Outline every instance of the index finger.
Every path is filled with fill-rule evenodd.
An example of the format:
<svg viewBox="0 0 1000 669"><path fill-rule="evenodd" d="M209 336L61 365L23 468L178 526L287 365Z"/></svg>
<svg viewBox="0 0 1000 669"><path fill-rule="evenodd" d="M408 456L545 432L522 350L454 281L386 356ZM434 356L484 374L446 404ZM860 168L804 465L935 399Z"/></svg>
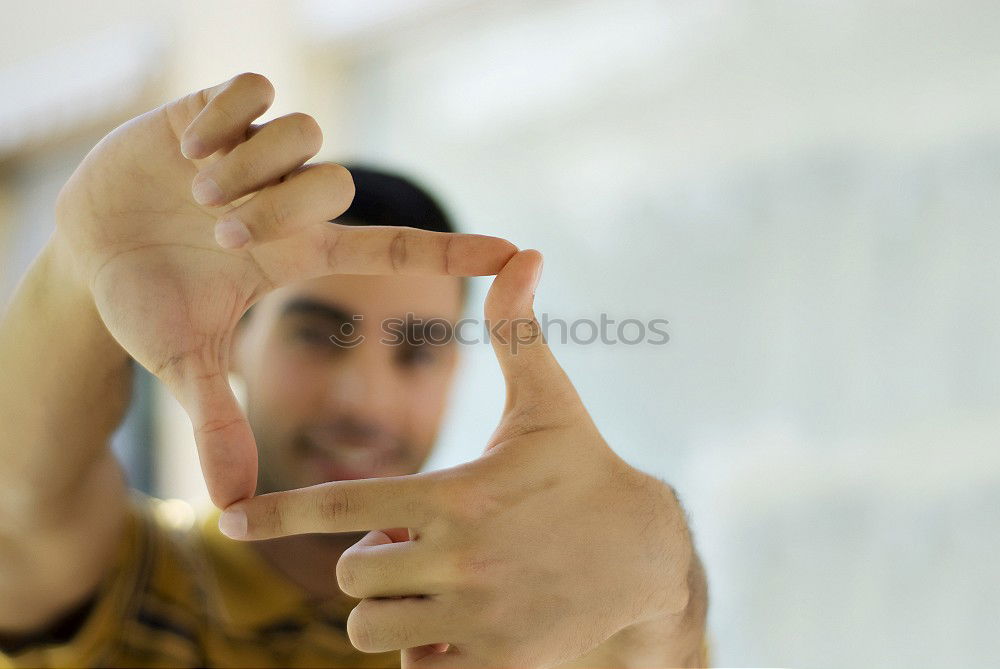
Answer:
<svg viewBox="0 0 1000 669"><path fill-rule="evenodd" d="M440 275L463 276L495 275L517 251L517 246L506 240L486 235L430 231L398 226L359 226L323 222L317 225L309 225L293 235L254 247L252 255L276 286L333 274Z"/></svg>
<svg viewBox="0 0 1000 669"><path fill-rule="evenodd" d="M308 533L326 533L359 532L392 527L416 528L426 523L430 516L427 503L428 481L424 474L331 482L294 490L264 494L237 502L226 508L219 520L220 530L232 539L259 540Z"/></svg>

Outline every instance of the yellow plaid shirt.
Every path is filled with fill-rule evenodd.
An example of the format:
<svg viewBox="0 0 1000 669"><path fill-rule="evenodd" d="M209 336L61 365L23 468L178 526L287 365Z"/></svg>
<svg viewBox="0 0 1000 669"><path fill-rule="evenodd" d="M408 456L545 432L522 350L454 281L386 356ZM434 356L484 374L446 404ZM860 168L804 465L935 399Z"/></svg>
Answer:
<svg viewBox="0 0 1000 669"><path fill-rule="evenodd" d="M278 573L248 545L228 539L217 528L218 510L206 513L199 519L183 522L171 504L136 494L130 501L128 521L115 564L104 581L86 618L69 641L29 646L12 655L0 655L0 667L399 667L399 653L363 654L352 647L345 631L346 618L357 601L346 596L322 603L310 602L305 593Z"/></svg>

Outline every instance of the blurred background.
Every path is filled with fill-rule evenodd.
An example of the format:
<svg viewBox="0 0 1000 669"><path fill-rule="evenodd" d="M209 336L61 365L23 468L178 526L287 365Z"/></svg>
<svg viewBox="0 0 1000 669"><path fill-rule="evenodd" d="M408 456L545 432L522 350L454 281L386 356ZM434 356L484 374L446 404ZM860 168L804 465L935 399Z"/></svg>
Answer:
<svg viewBox="0 0 1000 669"><path fill-rule="evenodd" d="M1000 267L1000 7L996 0L407 0L251 2L69 0L4 4L0 74L0 296L5 300L51 231L57 190L88 149L114 125L170 99L251 69L268 75L279 93L269 118L296 110L314 115L325 129L324 159L360 159L407 171L437 191L466 230L499 235L547 254L536 310L553 318L668 319L668 345L552 344L610 444L630 462L671 482L684 500L710 577L712 657L716 666L891 667L988 665L1000 658ZM148 377L141 376L132 411L115 444L135 486L200 506L206 500L185 414ZM501 410L504 389L489 346L470 346L434 468L478 456ZM469 313L477 316L489 280L477 280Z"/></svg>

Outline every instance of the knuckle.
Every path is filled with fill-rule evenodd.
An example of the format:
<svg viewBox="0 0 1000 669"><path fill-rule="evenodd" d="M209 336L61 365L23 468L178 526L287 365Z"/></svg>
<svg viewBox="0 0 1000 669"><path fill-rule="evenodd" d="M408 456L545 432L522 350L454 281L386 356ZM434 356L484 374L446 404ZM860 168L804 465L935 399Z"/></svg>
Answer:
<svg viewBox="0 0 1000 669"><path fill-rule="evenodd" d="M354 190L354 183L353 178L348 170L342 166L338 164L330 162L322 162L312 166L311 169L316 170L317 174L325 181L335 184L339 190L348 190L353 198Z"/></svg>
<svg viewBox="0 0 1000 669"><path fill-rule="evenodd" d="M455 235L447 235L445 245L442 252L443 260L442 267L444 275L452 275L452 245L455 239Z"/></svg>
<svg viewBox="0 0 1000 669"><path fill-rule="evenodd" d="M407 256L407 236L405 230L399 229L394 234L389 247L389 255L390 265L393 273L398 273L405 264Z"/></svg>
<svg viewBox="0 0 1000 669"><path fill-rule="evenodd" d="M416 524L423 524L433 521L440 516L440 505L434 491L426 491L424 497L411 498L406 500L399 506L408 517L413 518Z"/></svg>
<svg viewBox="0 0 1000 669"><path fill-rule="evenodd" d="M269 102L273 99L274 93L274 89L273 85L268 78L261 74L254 72L244 72L237 75L233 78L233 83L238 85L247 87Z"/></svg>
<svg viewBox="0 0 1000 669"><path fill-rule="evenodd" d="M451 560L453 574L452 578L464 587L477 589L486 586L491 580L491 576L496 573L502 561L498 558L487 555L474 551L456 553Z"/></svg>
<svg viewBox="0 0 1000 669"><path fill-rule="evenodd" d="M442 502L442 515L455 524L474 527L495 516L502 510L502 504L498 497L485 486L477 486L465 484L459 484L451 487L447 500Z"/></svg>
<svg viewBox="0 0 1000 669"><path fill-rule="evenodd" d="M514 637L508 637L503 639L497 648L496 653L500 656L504 658L504 664L508 666L531 666L532 662L537 662L537 656L526 648L522 638Z"/></svg>
<svg viewBox="0 0 1000 669"><path fill-rule="evenodd" d="M341 183L341 187L347 196L348 201L353 200L356 192L355 181L354 183L353 176L349 170L342 165L331 163L333 169Z"/></svg>
<svg viewBox="0 0 1000 669"><path fill-rule="evenodd" d="M256 155L251 151L232 153L232 162L223 160L216 164L220 169L215 173L222 179L217 179L221 186L223 182L230 182L232 187L247 191L255 190L261 182L263 182L268 172L268 166L261 156Z"/></svg>
<svg viewBox="0 0 1000 669"><path fill-rule="evenodd" d="M262 198L262 204L265 210L263 214L265 225L268 229L276 230L285 227L290 221L290 214L280 198L275 197L274 193L263 193L259 196Z"/></svg>
<svg viewBox="0 0 1000 669"><path fill-rule="evenodd" d="M343 566L343 561L337 564L336 572L337 582L341 591L350 596L357 597L357 591L355 587L355 577L349 568Z"/></svg>
<svg viewBox="0 0 1000 669"><path fill-rule="evenodd" d="M190 103L194 103L197 109L199 110L207 106L210 101L210 89L205 89L199 90L187 98L186 99Z"/></svg>
<svg viewBox="0 0 1000 669"><path fill-rule="evenodd" d="M228 429L243 422L242 418L225 418L223 419L214 419L208 420L200 424L195 430L195 436L205 436L223 432Z"/></svg>
<svg viewBox="0 0 1000 669"><path fill-rule="evenodd" d="M332 486L327 488L323 494L319 496L318 503L320 505L319 512L322 518L335 519L350 513L353 507L350 495L342 488L336 486Z"/></svg>
<svg viewBox="0 0 1000 669"><path fill-rule="evenodd" d="M320 252L325 261L327 267L332 270L336 270L340 262L339 258L340 254L340 234L336 229L331 226L321 238L320 242L321 246Z"/></svg>
<svg viewBox="0 0 1000 669"><path fill-rule="evenodd" d="M336 163L325 162L315 165L311 169L315 170L318 177L324 184L323 192L328 194L329 204L332 209L330 219L334 218L345 211L355 196L355 186L352 175L347 169Z"/></svg>
<svg viewBox="0 0 1000 669"><path fill-rule="evenodd" d="M336 574L338 585L345 594L355 597L360 597L358 573L354 561L349 552L345 552L337 563L336 568Z"/></svg>
<svg viewBox="0 0 1000 669"><path fill-rule="evenodd" d="M324 182L337 182L341 177L340 171L345 171L336 164L327 162L322 162L310 166L310 171L314 173L318 178Z"/></svg>
<svg viewBox="0 0 1000 669"><path fill-rule="evenodd" d="M255 500L246 507L248 533L256 536L263 535L280 535L285 534L287 529L279 506L274 500L261 498Z"/></svg>
<svg viewBox="0 0 1000 669"><path fill-rule="evenodd" d="M349 639L356 648L363 652L375 652L379 650L376 644L377 637L370 614L368 600L363 600L352 611L348 618L347 625L347 631Z"/></svg>
<svg viewBox="0 0 1000 669"><path fill-rule="evenodd" d="M329 163L324 163L330 170L332 175L342 181L344 186L349 186L353 192L354 184L353 177L350 171L345 167L337 163L327 162Z"/></svg>
<svg viewBox="0 0 1000 669"><path fill-rule="evenodd" d="M462 503L460 497L463 493L464 483L459 479L450 479L442 477L435 486L430 486L418 503L415 499L412 504L418 504L424 515L425 522L430 523L435 521L450 524L460 516Z"/></svg>
<svg viewBox="0 0 1000 669"><path fill-rule="evenodd" d="M505 602L505 598L494 592L490 592L480 596L477 608L478 613L477 617L479 623L483 628L492 630L494 635L493 642L502 644L506 639L505 631L510 627L511 617Z"/></svg>
<svg viewBox="0 0 1000 669"><path fill-rule="evenodd" d="M283 518L279 505L270 501L266 503L261 504L252 516L248 512L248 519L251 524L267 532L278 534L282 534L285 530Z"/></svg>
<svg viewBox="0 0 1000 669"><path fill-rule="evenodd" d="M322 143L322 131L317 121L311 116L307 114L299 112L291 113L287 118L288 122L293 126L307 148L312 152L318 151Z"/></svg>

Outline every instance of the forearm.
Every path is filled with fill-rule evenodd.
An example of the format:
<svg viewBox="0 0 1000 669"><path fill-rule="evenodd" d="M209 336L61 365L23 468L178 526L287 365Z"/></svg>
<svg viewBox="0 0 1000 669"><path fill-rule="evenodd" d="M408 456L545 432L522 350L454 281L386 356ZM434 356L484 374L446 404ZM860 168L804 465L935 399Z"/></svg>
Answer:
<svg viewBox="0 0 1000 669"><path fill-rule="evenodd" d="M35 524L50 518L65 517L65 504L72 504L74 489L84 480L91 466L106 459L109 437L122 419L130 398L131 372L126 354L106 331L86 288L75 279L67 256L53 238L24 276L0 321L0 462L0 517L6 521L0 525L9 528L28 522Z"/></svg>
<svg viewBox="0 0 1000 669"><path fill-rule="evenodd" d="M700 561L695 553L687 577L688 601L683 611L632 625L620 631L588 654L567 665L562 669L607 667L624 668L707 667L705 632L708 599L706 578Z"/></svg>

